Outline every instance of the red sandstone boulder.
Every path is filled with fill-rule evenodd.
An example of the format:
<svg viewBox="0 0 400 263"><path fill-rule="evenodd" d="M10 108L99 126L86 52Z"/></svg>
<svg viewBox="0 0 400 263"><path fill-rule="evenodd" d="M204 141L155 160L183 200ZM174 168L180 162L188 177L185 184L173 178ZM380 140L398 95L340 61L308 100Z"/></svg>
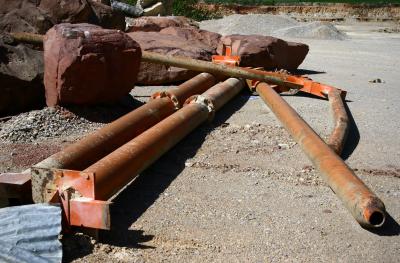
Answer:
<svg viewBox="0 0 400 263"><path fill-rule="evenodd" d="M199 28L196 22L185 17L181 16L167 16L163 17L159 16L145 16L133 19L130 19L128 23L128 32L158 32L163 29L169 27L190 27Z"/></svg>
<svg viewBox="0 0 400 263"><path fill-rule="evenodd" d="M191 41L181 37L173 35L161 34L157 32L133 32L128 34L132 39L138 42L143 50L169 55L187 57L202 60L210 61L213 54L213 48L198 41ZM137 83L145 85L156 85L183 81L194 77L197 73L190 70L150 63L142 62L140 68Z"/></svg>
<svg viewBox="0 0 400 263"><path fill-rule="evenodd" d="M129 93L134 86L139 68L141 56L141 50L138 44L119 30L109 30L88 24L66 24L58 24L48 31L44 39L44 59L45 67L44 80L47 106L53 106L59 104L85 104L106 103L115 101Z"/></svg>
<svg viewBox="0 0 400 263"><path fill-rule="evenodd" d="M262 67L266 69L273 69L277 68L282 69L296 69L303 61L309 50L308 46L305 44L285 41L274 37L257 35L229 35L221 38L217 51L218 54L222 55L223 49L223 45L232 46L232 55L237 55L241 57L241 61L240 65L246 67Z"/></svg>

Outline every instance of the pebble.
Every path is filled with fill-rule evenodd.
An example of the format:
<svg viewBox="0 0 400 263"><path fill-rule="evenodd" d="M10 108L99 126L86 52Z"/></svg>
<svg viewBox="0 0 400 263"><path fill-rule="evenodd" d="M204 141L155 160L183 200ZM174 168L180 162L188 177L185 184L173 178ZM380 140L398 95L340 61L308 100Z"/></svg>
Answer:
<svg viewBox="0 0 400 263"><path fill-rule="evenodd" d="M382 79L378 78L374 79L368 81L371 83L385 83Z"/></svg>

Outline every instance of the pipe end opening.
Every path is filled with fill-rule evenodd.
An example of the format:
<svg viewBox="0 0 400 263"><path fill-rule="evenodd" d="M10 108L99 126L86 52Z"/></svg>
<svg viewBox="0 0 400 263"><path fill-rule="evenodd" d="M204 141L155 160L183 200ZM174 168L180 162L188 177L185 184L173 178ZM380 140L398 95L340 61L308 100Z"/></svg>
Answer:
<svg viewBox="0 0 400 263"><path fill-rule="evenodd" d="M385 214L380 211L375 211L370 215L369 220L370 224L375 227L379 227L383 225L385 221Z"/></svg>

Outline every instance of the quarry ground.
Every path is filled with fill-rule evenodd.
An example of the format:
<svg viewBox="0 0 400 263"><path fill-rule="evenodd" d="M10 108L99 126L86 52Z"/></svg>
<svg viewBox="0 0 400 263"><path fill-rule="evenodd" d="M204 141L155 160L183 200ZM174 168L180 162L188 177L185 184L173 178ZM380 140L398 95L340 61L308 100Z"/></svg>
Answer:
<svg viewBox="0 0 400 263"><path fill-rule="evenodd" d="M336 25L351 38L344 40L289 39L310 45L310 52L299 71L314 79L347 90L347 104L352 121L350 134L342 157L385 203L389 214L386 225L380 230L370 231L360 227L312 167L310 162L259 97L243 92L220 111L212 122L201 126L144 172L115 199L111 216L113 227L112 231L100 234L99 242L79 233L64 235L64 261L88 262L398 262L400 257L400 143L399 99L400 34L383 32L399 27L393 23L349 22ZM0 149L0 172L21 170L25 168L85 134L89 129L65 136L16 145L3 143ZM327 101L298 95L284 97L323 138L328 136L332 128L332 121ZM137 99L144 100L160 87L137 87L131 92ZM369 83L378 77L384 83Z"/></svg>

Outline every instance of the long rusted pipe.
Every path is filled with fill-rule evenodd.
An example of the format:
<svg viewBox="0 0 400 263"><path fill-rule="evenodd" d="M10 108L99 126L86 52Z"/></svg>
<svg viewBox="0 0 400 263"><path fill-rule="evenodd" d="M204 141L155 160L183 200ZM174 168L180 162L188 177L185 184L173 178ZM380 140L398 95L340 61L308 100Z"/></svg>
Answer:
<svg viewBox="0 0 400 263"><path fill-rule="evenodd" d="M226 65L222 64L218 64L211 62L199 60L183 57L159 54L154 52L142 51L142 61L159 64L167 65L172 66L203 72L207 72L216 75L223 75L231 77L249 79L263 81L274 84L288 87L296 89L300 89L302 86L296 83L291 82L286 80L286 78L282 76L277 74L259 70L254 69L250 69Z"/></svg>
<svg viewBox="0 0 400 263"><path fill-rule="evenodd" d="M224 82L216 85L204 93L200 96L192 97L189 102L184 107L135 138L83 171L95 174L95 199L100 200L108 200L141 172L182 139L198 126L209 118L214 109L218 109L221 107L241 90L244 86L243 81L231 78Z"/></svg>
<svg viewBox="0 0 400 263"><path fill-rule="evenodd" d="M320 172L327 183L336 194L360 225L367 227L378 227L382 226L385 220L385 207L383 203L354 173L345 163L312 129L297 113L288 103L284 100L266 83L257 83L256 88L258 93L299 145Z"/></svg>
<svg viewBox="0 0 400 263"><path fill-rule="evenodd" d="M334 127L328 139L327 144L339 155L341 155L345 142L346 142L349 130L349 119L345 108L343 99L341 95L341 91L336 89L332 89L327 94L334 122Z"/></svg>
<svg viewBox="0 0 400 263"><path fill-rule="evenodd" d="M243 68L214 63L210 62L183 57L165 55L147 51L142 51L142 61L178 67L201 72L207 72L214 75L221 75L238 78L252 79L254 80L265 81L272 84L281 85L299 90L302 86L296 83L286 80L286 77L276 73L261 71L260 70ZM43 42L43 35L19 32L21 33L10 33L16 41L30 43L35 43L35 44Z"/></svg>

